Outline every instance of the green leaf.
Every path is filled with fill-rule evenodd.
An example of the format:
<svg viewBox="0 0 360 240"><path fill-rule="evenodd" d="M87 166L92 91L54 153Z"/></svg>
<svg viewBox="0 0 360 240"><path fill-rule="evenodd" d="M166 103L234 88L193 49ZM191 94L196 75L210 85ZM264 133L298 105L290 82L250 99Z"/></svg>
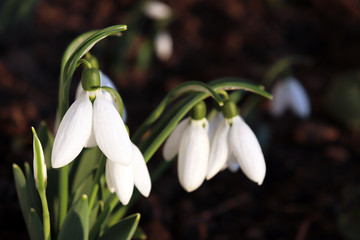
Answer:
<svg viewBox="0 0 360 240"><path fill-rule="evenodd" d="M219 89L226 90L244 90L252 92L260 95L269 99L272 99L272 95L266 91L264 90L264 86L260 85L257 85L247 80L239 78L233 77L223 77L225 78L220 78L213 81L209 84L215 89L213 90L221 90Z"/></svg>
<svg viewBox="0 0 360 240"><path fill-rule="evenodd" d="M204 93L206 97L209 96L213 97L214 100L217 101L220 106L223 105L222 99L216 91L207 84L197 81L190 81L183 83L171 90L164 99L158 106L144 122L138 130L134 135L132 139L133 142L137 143L141 137L149 128L161 115L165 109L168 104L175 99L187 93Z"/></svg>
<svg viewBox="0 0 360 240"><path fill-rule="evenodd" d="M59 118L61 119L65 113L68 107L68 94L71 81L74 73L77 67L77 64L84 54L88 52L96 43L105 38L111 35L119 34L121 32L126 30L126 25L117 25L106 28L93 32L93 34L86 34L82 37L80 36L78 40L74 43L70 47L66 52L65 56L63 57L63 61L66 62L63 67L60 74L59 100ZM69 58L68 56L72 52L71 56ZM75 50L71 50L77 46ZM84 40L82 39L88 37Z"/></svg>
<svg viewBox="0 0 360 240"><path fill-rule="evenodd" d="M13 172L15 180L15 183L17 194L22 212L30 237L33 240L43 239L43 228L40 220L38 216L35 211L35 209L31 208L31 203L30 198L28 192L28 188L25 177L21 169L20 169L18 165L14 164L13 165ZM38 237L41 236L40 238Z"/></svg>
<svg viewBox="0 0 360 240"><path fill-rule="evenodd" d="M31 206L30 205L30 198L28 193L28 189L25 177L22 171L17 164L13 164L13 174L14 174L16 190L23 216L28 227L29 228L28 222L30 211Z"/></svg>
<svg viewBox="0 0 360 240"><path fill-rule="evenodd" d="M140 214L138 213L125 218L121 221L113 226L105 232L103 236L99 239L102 240L130 240L134 234L139 222L140 218Z"/></svg>
<svg viewBox="0 0 360 240"><path fill-rule="evenodd" d="M99 234L99 232L106 218L110 215L111 209L109 205L110 204L105 204L105 206L103 210L98 217L92 227L90 231L89 238L89 240L93 240L96 239ZM100 202L99 204L101 204Z"/></svg>
<svg viewBox="0 0 360 240"><path fill-rule="evenodd" d="M133 239L139 240L143 240L147 239L147 236L146 235L140 227L137 227L137 228L133 236Z"/></svg>
<svg viewBox="0 0 360 240"><path fill-rule="evenodd" d="M43 226L39 217L35 209L31 208L30 211L28 222L30 227L29 226L29 230L30 238L33 240L40 240L44 239L44 237Z"/></svg>
<svg viewBox="0 0 360 240"><path fill-rule="evenodd" d="M77 191L81 184L91 176L91 178L93 174L95 169L96 169L100 162L100 157L103 155L97 146L96 148L84 149L79 157L77 157L72 166L71 169L69 182L72 182L72 191L73 193Z"/></svg>
<svg viewBox="0 0 360 240"><path fill-rule="evenodd" d="M79 239L88 240L89 221L88 202L88 197L84 194L71 208L67 214L65 219L62 225L62 228L59 235L59 240L65 240L74 239L81 240Z"/></svg>
<svg viewBox="0 0 360 240"><path fill-rule="evenodd" d="M34 208L37 213L41 213L42 212L40 200L38 192L36 188L34 178L33 173L28 163L26 162L24 163L25 169L25 173L28 190L29 191L30 205L33 209Z"/></svg>

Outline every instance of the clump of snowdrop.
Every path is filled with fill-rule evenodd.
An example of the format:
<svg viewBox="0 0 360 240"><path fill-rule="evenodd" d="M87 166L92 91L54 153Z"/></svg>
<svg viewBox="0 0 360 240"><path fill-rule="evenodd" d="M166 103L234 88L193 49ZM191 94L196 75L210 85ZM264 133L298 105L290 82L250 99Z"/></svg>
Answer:
<svg viewBox="0 0 360 240"><path fill-rule="evenodd" d="M236 104L229 100L224 102L224 106L222 107L223 115L223 119L221 123L218 127L211 142L208 167L206 178L208 180L215 176L218 172L227 167L232 171L236 171L239 166L246 176L251 180L261 185L264 179L266 171L266 167L264 157L258 141L254 133L241 117L237 113Z"/></svg>
<svg viewBox="0 0 360 240"><path fill-rule="evenodd" d="M310 116L311 110L310 101L305 89L301 84L295 77L291 76L282 81L277 83L273 89L273 100L270 106L270 113L275 117L279 117L284 114L286 110L290 110L294 112L298 117L302 118L306 118Z"/></svg>
<svg viewBox="0 0 360 240"><path fill-rule="evenodd" d="M175 157L178 153L178 176L180 183L185 190L189 192L196 190L201 185L205 179L206 175L210 146L208 134L208 122L206 118L206 106L204 102L200 102L192 110L191 116L181 121L168 138L163 149L163 155L165 160L169 161Z"/></svg>

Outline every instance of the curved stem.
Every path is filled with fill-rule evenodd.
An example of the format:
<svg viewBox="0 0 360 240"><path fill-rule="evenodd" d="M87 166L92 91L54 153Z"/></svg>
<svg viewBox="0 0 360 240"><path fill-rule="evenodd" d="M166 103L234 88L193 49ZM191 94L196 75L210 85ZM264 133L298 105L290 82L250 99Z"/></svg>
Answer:
<svg viewBox="0 0 360 240"><path fill-rule="evenodd" d="M50 218L47 201L45 190L39 193L42 204L43 216L43 220L44 234L44 238L45 240L49 240L51 239L50 228Z"/></svg>

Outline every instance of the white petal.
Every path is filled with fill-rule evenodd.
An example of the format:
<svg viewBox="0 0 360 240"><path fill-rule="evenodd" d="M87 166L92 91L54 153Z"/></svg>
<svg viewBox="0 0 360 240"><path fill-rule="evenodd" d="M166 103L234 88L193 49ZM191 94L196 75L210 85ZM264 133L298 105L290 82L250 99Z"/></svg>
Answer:
<svg viewBox="0 0 360 240"><path fill-rule="evenodd" d="M263 154L261 148L257 139L255 135L247 124L238 116L237 116L232 119L233 123L230 129L229 138L230 149L234 154L242 170L247 177L253 181L261 185L265 176L266 168Z"/></svg>
<svg viewBox="0 0 360 240"><path fill-rule="evenodd" d="M84 146L91 132L92 120L92 105L86 93L84 92L79 99L74 102L70 107L63 118L58 129L54 142L52 153L52 167L55 168L63 167L69 163L80 153Z"/></svg>
<svg viewBox="0 0 360 240"><path fill-rule="evenodd" d="M158 32L155 37L155 51L158 58L163 61L169 60L172 55L173 49L173 41L171 35L166 31L160 31L162 32Z"/></svg>
<svg viewBox="0 0 360 240"><path fill-rule="evenodd" d="M135 185L139 191L143 196L148 197L150 193L151 187L151 179L149 174L148 169L142 154L135 144L133 144L133 160L132 165Z"/></svg>
<svg viewBox="0 0 360 240"><path fill-rule="evenodd" d="M98 93L94 102L93 127L94 132L97 144L106 157L120 164L129 165L131 161L132 157L132 148L130 139L125 126L122 119L113 104L104 97L102 93Z"/></svg>
<svg viewBox="0 0 360 240"><path fill-rule="evenodd" d="M180 183L186 191L190 192L195 190L201 185L205 178L207 170L207 165L209 154L209 141L207 131L207 129L203 127L203 124L207 125L206 119L201 120L191 120L189 126L185 131L180 143L180 146L178 160L178 174Z"/></svg>
<svg viewBox="0 0 360 240"><path fill-rule="evenodd" d="M122 203L124 205L128 204L131 198L133 192L134 184L134 179L133 175L132 166L131 165L127 166L122 165L117 163L110 160L110 161L107 162L107 166L110 172L110 174L115 191L119 199Z"/></svg>
<svg viewBox="0 0 360 240"><path fill-rule="evenodd" d="M89 148L96 147L97 145L97 144L94 133L93 129L92 127L91 132L84 146L85 148Z"/></svg>
<svg viewBox="0 0 360 240"><path fill-rule="evenodd" d="M106 74L105 74L101 71L99 71L100 79L100 85L102 86L106 86L114 89L117 90L116 86L114 84Z"/></svg>
<svg viewBox="0 0 360 240"><path fill-rule="evenodd" d="M176 155L178 152L181 139L185 130L189 125L189 118L186 118L179 123L170 135L166 141L163 148L163 156L165 160L169 161L173 159Z"/></svg>
<svg viewBox="0 0 360 240"><path fill-rule="evenodd" d="M172 12L170 7L164 3L159 1L149 1L145 4L144 8L144 12L147 16L156 20L160 20L168 18L171 16Z"/></svg>
<svg viewBox="0 0 360 240"><path fill-rule="evenodd" d="M218 111L216 111L211 117L210 115L208 119L209 125L209 131L208 131L210 143L210 145L214 137L215 133L222 122L224 118L222 113Z"/></svg>
<svg viewBox="0 0 360 240"><path fill-rule="evenodd" d="M275 117L279 117L284 114L285 111L289 104L288 95L285 88L284 87L284 82L282 81L276 84L273 89L273 99L270 103L270 113Z"/></svg>
<svg viewBox="0 0 360 240"><path fill-rule="evenodd" d="M286 83L286 91L288 91L289 95L289 106L293 111L297 115L302 118L306 118L310 116L311 109L310 104L309 98L305 90L301 84L296 78L292 77L291 77L286 80L285 85Z"/></svg>
<svg viewBox="0 0 360 240"><path fill-rule="evenodd" d="M111 160L107 159L106 162L105 172L106 182L109 189L111 193L115 192L115 189L113 181L111 175L111 170L110 170L112 166L111 165Z"/></svg>
<svg viewBox="0 0 360 240"><path fill-rule="evenodd" d="M238 171L240 167L239 164L236 159L233 153L231 152L227 160L227 168L232 172L236 172Z"/></svg>
<svg viewBox="0 0 360 240"><path fill-rule="evenodd" d="M209 159L207 174L206 179L208 180L210 179L218 173L223 167L225 165L228 158L229 153L228 140L228 134L230 127L227 121L225 119L221 124L216 132L213 140L211 144Z"/></svg>

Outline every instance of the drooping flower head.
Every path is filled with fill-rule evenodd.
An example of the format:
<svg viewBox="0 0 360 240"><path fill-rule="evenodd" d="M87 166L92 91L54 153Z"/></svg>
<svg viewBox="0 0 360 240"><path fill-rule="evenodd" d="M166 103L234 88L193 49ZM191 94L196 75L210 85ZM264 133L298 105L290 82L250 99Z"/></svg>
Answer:
<svg viewBox="0 0 360 240"><path fill-rule="evenodd" d="M250 128L237 113L236 106L234 102L228 100L224 102L223 110L224 118L214 135L214 137L211 142L209 161L206 179L209 180L225 167L228 167L232 170L237 170L237 163L246 176L251 180L261 185L265 176L266 168L263 154L257 138Z"/></svg>
<svg viewBox="0 0 360 240"><path fill-rule="evenodd" d="M201 102L195 106L192 112L191 116L181 121L170 135L165 144L163 150L163 155L166 161L171 161L178 153L178 176L180 183L185 190L189 192L196 190L203 182L206 176L209 153L210 146L208 134L208 123L206 117L206 107L204 102Z"/></svg>
<svg viewBox="0 0 360 240"><path fill-rule="evenodd" d="M78 99L73 103L65 114L59 126L54 142L51 161L54 168L63 167L72 161L81 152L83 148L89 146L89 140L93 131L95 137L96 143L104 154L111 160L124 165L129 165L132 158L132 147L130 139L122 119L119 113L110 99L99 89L100 85L100 78L99 71L95 68L85 68L82 74L82 87L85 91L81 93Z"/></svg>

